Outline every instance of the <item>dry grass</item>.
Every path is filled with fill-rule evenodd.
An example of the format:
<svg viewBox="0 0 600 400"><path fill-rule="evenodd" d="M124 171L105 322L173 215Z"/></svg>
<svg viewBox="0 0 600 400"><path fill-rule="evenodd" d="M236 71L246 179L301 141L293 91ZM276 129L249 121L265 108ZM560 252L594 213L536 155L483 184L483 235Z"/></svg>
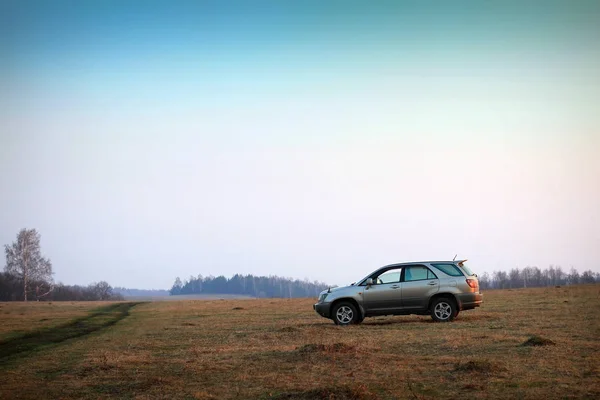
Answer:
<svg viewBox="0 0 600 400"><path fill-rule="evenodd" d="M75 318L87 315L93 309L110 303L106 302L30 302L26 303L22 302L0 302L0 336L0 340L4 340L8 338L28 332L65 323Z"/></svg>
<svg viewBox="0 0 600 400"><path fill-rule="evenodd" d="M535 335L534 335L521 344L521 346L545 346L554 345L556 344L552 340Z"/></svg>
<svg viewBox="0 0 600 400"><path fill-rule="evenodd" d="M485 292L485 305L477 310L461 313L455 323L432 323L430 318L413 316L366 319L362 325L343 328L317 316L312 310L313 299L286 300L282 299L160 302L140 304L130 310L130 316L103 330L6 361L0 359L0 398L129 398L133 399L180 398L215 399L423 399L468 397L475 399L600 398L600 318L600 285ZM40 306L2 303L2 311L23 310L33 322L40 319ZM521 346L534 335L555 342L553 346ZM2 327L5 334L13 329L23 330L23 321L11 320ZM73 312L65 305L65 313Z"/></svg>
<svg viewBox="0 0 600 400"><path fill-rule="evenodd" d="M71 321L58 326L45 327L0 341L0 358L7 362L16 357L22 357L28 354L65 341L87 335L109 327L115 324L119 321L129 316L129 310L140 303L128 302L117 302L112 304L108 304L94 310L85 316L74 319Z"/></svg>

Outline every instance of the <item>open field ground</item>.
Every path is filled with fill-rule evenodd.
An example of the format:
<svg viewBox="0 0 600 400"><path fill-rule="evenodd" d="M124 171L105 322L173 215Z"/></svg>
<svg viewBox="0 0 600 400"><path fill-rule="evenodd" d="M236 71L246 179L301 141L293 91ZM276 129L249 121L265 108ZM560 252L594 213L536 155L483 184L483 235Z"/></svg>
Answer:
<svg viewBox="0 0 600 400"><path fill-rule="evenodd" d="M473 399L537 399L600 398L600 285L572 287L486 291L483 308L462 313L454 323L433 323L430 318L413 316L366 319L362 325L341 328L315 314L312 309L313 299L278 299L152 302L144 303L0 303L0 398L65 399L96 398L169 399L173 398L222 399L422 399L467 397ZM541 346L522 346L534 334L554 342Z"/></svg>
<svg viewBox="0 0 600 400"><path fill-rule="evenodd" d="M22 302L0 302L0 341L29 332L44 328L62 325L71 321L76 318L87 316L93 309L110 304L102 302L30 302L26 303Z"/></svg>

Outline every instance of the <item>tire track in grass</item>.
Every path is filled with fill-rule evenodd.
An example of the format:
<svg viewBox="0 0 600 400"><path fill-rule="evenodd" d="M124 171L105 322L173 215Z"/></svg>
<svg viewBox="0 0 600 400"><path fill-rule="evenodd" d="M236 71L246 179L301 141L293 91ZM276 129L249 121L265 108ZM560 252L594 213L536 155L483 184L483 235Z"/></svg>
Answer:
<svg viewBox="0 0 600 400"><path fill-rule="evenodd" d="M93 310L90 314L62 325L46 328L31 332L6 340L0 342L0 361L16 355L23 356L47 346L60 343L67 340L87 335L113 325L119 321L127 317L131 308L142 303L136 302L112 304Z"/></svg>

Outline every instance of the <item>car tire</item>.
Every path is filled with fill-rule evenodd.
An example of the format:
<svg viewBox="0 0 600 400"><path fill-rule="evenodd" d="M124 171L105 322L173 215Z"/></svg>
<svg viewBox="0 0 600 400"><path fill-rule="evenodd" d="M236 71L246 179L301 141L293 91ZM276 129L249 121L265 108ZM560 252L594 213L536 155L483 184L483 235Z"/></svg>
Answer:
<svg viewBox="0 0 600 400"><path fill-rule="evenodd" d="M352 303L348 302L340 302L335 305L332 311L332 316L333 320L336 325L345 326L352 324L358 323L360 317L358 312L356 308Z"/></svg>
<svg viewBox="0 0 600 400"><path fill-rule="evenodd" d="M451 321L455 318L458 313L458 310L454 300L450 298L444 297L435 299L432 303L431 308L431 315L432 319L436 322L447 322Z"/></svg>

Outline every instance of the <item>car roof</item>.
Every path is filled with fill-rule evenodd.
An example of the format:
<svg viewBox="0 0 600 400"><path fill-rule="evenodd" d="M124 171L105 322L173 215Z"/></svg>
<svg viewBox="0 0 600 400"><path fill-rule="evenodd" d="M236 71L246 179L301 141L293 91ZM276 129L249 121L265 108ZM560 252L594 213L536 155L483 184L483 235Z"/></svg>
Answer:
<svg viewBox="0 0 600 400"><path fill-rule="evenodd" d="M407 262L395 263L383 266L380 268L397 267L408 265L421 264L456 264L463 263L467 261L466 259L462 260L448 260L426 261L417 261Z"/></svg>

